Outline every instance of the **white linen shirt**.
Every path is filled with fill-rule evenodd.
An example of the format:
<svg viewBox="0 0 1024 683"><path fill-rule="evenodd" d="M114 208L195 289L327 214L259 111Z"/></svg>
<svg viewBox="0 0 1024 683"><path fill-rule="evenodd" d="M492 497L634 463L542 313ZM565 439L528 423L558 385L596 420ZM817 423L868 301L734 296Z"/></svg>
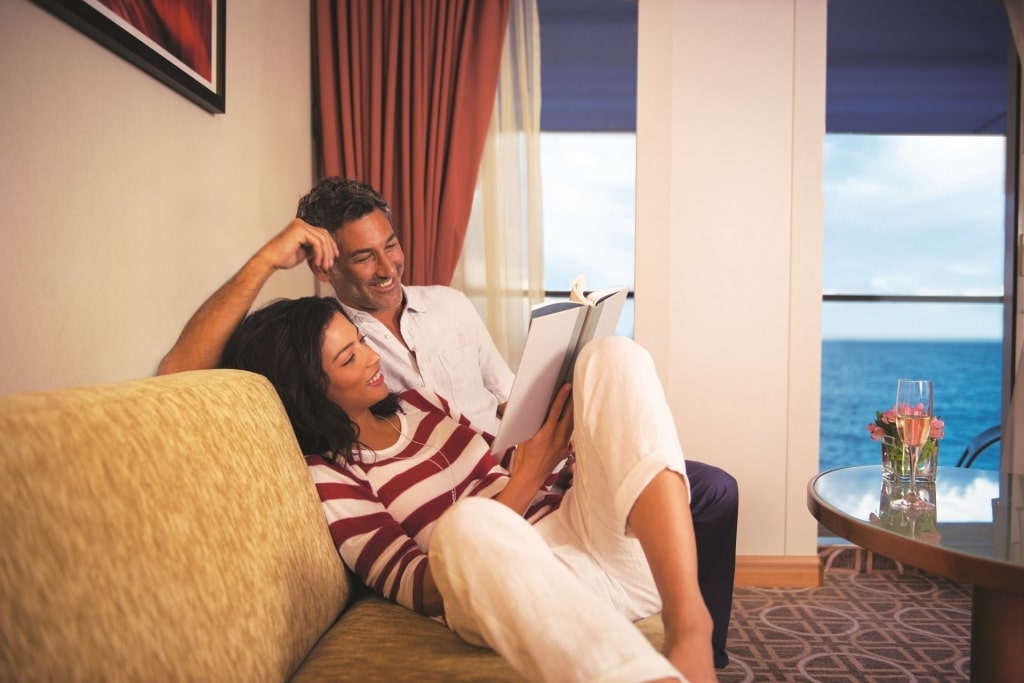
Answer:
<svg viewBox="0 0 1024 683"><path fill-rule="evenodd" d="M411 389L432 391L444 397L479 430L495 434L500 423L496 407L507 401L515 375L495 346L485 325L470 300L458 290L444 286L403 286L404 307L400 320L400 330L408 348L387 329L385 325L368 313L342 304L346 313L367 339L367 343L381 356L381 365L388 387L396 393Z"/></svg>

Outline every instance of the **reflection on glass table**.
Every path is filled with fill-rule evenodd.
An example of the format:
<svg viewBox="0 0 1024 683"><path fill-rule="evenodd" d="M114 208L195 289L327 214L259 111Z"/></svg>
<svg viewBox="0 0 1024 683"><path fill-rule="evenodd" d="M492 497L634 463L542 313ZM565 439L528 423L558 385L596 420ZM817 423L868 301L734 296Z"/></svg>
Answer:
<svg viewBox="0 0 1024 683"><path fill-rule="evenodd" d="M911 485L909 481L893 480L883 477L881 481L881 490L878 511L869 513L869 522L880 527L920 541L937 544L942 543L937 523L937 499L935 482L917 481L916 494L919 499L928 503L931 507L924 509L900 509L891 503L905 498L910 490Z"/></svg>

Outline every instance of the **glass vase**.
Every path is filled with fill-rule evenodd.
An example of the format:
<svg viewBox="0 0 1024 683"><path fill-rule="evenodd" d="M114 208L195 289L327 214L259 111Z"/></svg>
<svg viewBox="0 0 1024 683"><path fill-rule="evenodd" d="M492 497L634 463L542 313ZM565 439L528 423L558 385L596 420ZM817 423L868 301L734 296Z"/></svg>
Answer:
<svg viewBox="0 0 1024 683"><path fill-rule="evenodd" d="M882 472L884 478L910 481L910 458L903 446L902 441L896 437L886 435L881 438L882 462ZM934 482L938 464L939 452L939 440L929 439L918 458L916 477L917 481Z"/></svg>

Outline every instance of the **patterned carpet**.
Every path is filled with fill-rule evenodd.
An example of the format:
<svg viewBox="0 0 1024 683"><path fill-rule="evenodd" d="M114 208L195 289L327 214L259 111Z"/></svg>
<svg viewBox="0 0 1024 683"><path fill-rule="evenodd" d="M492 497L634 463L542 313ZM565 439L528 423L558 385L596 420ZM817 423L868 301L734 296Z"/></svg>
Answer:
<svg viewBox="0 0 1024 683"><path fill-rule="evenodd" d="M836 546L823 548L824 586L817 588L779 589L739 587L735 589L729 645L731 663L719 672L720 683L799 681L821 683L943 683L969 680L970 662L971 588L900 565L857 548Z"/></svg>

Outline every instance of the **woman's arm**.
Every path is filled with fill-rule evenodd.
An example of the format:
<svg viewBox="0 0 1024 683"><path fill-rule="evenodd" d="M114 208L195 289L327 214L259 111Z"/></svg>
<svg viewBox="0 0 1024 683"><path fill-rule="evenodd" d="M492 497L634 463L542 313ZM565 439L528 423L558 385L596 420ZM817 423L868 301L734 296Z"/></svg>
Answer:
<svg viewBox="0 0 1024 683"><path fill-rule="evenodd" d="M427 554L380 501L367 481L360 479L357 473L342 468L318 456L307 456L307 460L333 540L344 563L372 590L385 598L424 614L439 614L441 609L440 598L429 571Z"/></svg>

